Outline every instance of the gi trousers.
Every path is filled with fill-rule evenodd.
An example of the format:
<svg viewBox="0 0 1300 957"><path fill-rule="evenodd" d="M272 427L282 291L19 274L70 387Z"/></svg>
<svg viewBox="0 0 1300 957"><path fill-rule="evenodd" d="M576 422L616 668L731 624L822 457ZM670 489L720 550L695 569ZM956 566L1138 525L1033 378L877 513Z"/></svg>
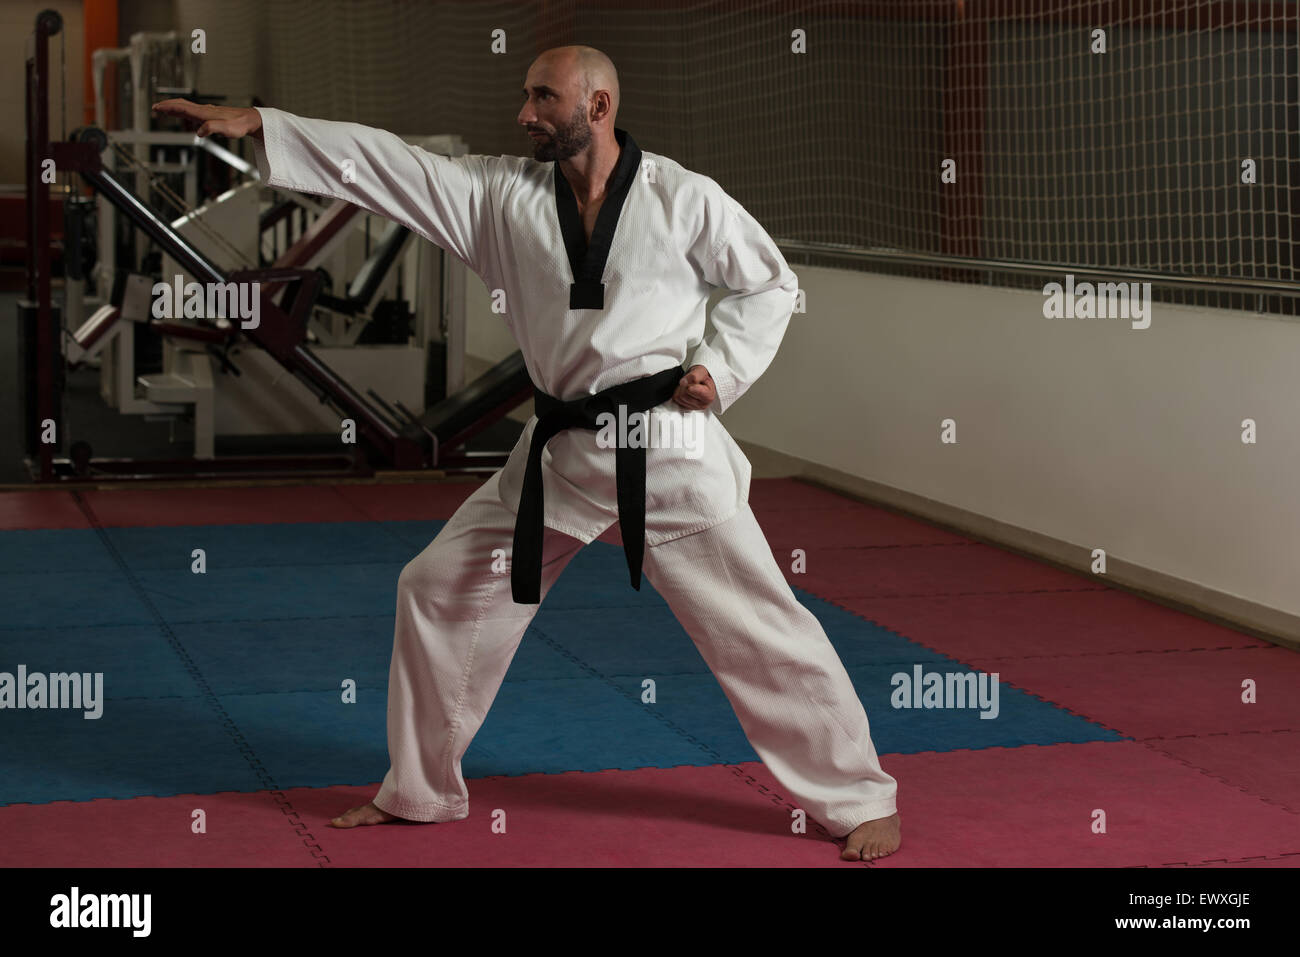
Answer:
<svg viewBox="0 0 1300 957"><path fill-rule="evenodd" d="M864 822L893 815L897 783L882 768L870 736L868 717L843 666L816 617L797 601L775 560L747 502L732 517L712 527L645 549L643 573L682 624L724 691L750 744L796 805L840 838ZM497 472L463 503L429 546L405 566L398 579L394 645L390 671L387 724L391 766L373 803L380 809L409 820L446 822L468 817L468 792L461 770L462 759L491 706L524 633L540 606L513 603L508 563L516 515L500 500ZM546 527L542 563L541 600L584 542Z"/></svg>

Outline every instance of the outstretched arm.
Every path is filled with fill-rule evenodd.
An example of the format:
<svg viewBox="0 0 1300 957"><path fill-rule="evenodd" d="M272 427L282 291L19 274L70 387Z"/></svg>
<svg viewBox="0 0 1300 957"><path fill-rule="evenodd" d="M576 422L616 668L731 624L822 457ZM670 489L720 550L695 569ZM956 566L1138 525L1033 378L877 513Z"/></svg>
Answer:
<svg viewBox="0 0 1300 957"><path fill-rule="evenodd" d="M395 134L354 123L304 118L271 108L239 108L194 104L181 98L156 103L154 113L184 117L200 124L197 135L253 136L258 167L268 185L344 200L408 227L454 255L477 274L489 225L487 205L491 158L475 155L447 158L408 144Z"/></svg>

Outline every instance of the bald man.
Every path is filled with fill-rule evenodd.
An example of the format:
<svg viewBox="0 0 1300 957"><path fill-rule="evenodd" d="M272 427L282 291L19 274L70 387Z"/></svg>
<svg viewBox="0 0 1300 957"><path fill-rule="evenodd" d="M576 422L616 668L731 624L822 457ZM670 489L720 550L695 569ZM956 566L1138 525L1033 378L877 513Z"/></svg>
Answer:
<svg viewBox="0 0 1300 957"><path fill-rule="evenodd" d="M755 751L803 809L845 842L840 857L855 861L884 857L901 846L895 781L881 768L861 701L818 621L793 595L748 504L750 464L718 419L769 366L792 314L798 282L772 240L747 211L710 179L640 147L615 121L619 105L618 75L608 56L588 46L546 50L528 69L518 121L532 140L533 157L439 157L364 125L301 118L278 110L215 107L168 99L153 109L200 121L199 135L253 136L259 169L268 185L344 199L403 224L459 258L505 301L505 322L518 343L536 390L535 409L506 465L468 497L433 541L399 575L387 719L391 767L372 803L351 809L330 823L343 828L399 821L440 822L464 819L470 811L460 762L490 708L524 632L548 590L576 552L616 523L634 588L644 575L670 606L722 687ZM732 290L711 312L714 335L705 341L707 298L713 286Z"/></svg>

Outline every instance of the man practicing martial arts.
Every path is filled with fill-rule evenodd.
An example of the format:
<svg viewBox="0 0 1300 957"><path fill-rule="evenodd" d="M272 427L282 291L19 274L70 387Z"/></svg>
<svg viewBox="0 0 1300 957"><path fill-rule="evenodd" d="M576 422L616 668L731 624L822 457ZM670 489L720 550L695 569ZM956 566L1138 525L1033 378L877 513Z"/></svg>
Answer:
<svg viewBox="0 0 1300 957"><path fill-rule="evenodd" d="M750 214L711 179L643 149L615 123L620 96L615 65L592 47L570 46L545 51L528 69L518 121L532 139L533 157L439 156L406 144L394 134L351 123L302 118L282 111L162 101L153 110L201 122L198 135L253 136L258 166L267 185L343 199L411 228L465 263L494 293L536 388L536 407L506 465L468 497L431 544L399 574L387 722L390 769L372 803L348 811L331 822L341 828L395 821L446 822L468 817L468 796L460 763L492 703L525 630L570 558L617 522L634 586L645 576L668 604L724 690L752 747L798 805L845 842L843 860L867 860L891 854L901 845L895 780L881 769L863 706L819 622L793 595L748 504L750 464L718 419L770 365L793 311L798 282L777 247ZM659 443L658 417L692 417L702 455ZM635 426L649 426L612 448L596 429L602 412ZM710 287L733 290L711 312L715 334L704 342Z"/></svg>

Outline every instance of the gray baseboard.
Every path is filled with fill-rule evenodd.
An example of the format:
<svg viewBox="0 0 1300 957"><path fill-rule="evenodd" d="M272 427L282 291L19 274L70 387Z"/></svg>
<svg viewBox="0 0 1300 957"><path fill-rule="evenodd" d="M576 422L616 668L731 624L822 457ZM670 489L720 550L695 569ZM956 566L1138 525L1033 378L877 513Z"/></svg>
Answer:
<svg viewBox="0 0 1300 957"><path fill-rule="evenodd" d="M753 466L753 478L793 477L874 506L883 507L982 542L1038 560L1093 582L1098 577L1091 573L1091 549L847 473L737 439ZM1285 647L1300 650L1300 617L1109 555L1105 577L1107 584L1160 604Z"/></svg>

